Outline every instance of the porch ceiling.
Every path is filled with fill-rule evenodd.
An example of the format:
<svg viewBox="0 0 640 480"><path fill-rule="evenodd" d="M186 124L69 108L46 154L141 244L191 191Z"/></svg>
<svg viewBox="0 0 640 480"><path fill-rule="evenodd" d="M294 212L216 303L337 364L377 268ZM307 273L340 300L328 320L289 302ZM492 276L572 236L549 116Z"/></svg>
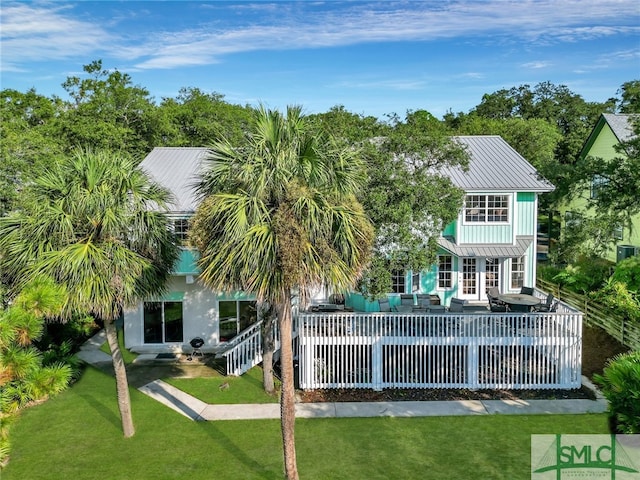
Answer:
<svg viewBox="0 0 640 480"><path fill-rule="evenodd" d="M440 237L438 240L439 245L444 249L459 257L488 257L497 258L518 257L523 255L529 247L533 241L533 236L517 236L515 245L483 244L467 244L459 245L454 242L453 238L449 237Z"/></svg>

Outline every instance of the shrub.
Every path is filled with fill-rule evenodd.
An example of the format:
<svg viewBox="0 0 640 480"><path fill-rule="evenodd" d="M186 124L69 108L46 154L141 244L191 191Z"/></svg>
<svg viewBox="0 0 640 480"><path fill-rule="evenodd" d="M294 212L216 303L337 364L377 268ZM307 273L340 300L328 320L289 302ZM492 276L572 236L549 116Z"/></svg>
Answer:
<svg viewBox="0 0 640 480"><path fill-rule="evenodd" d="M594 379L601 388L603 393L609 404L609 415L618 433L633 434L640 434L640 351L636 351L618 355L610 360L605 367L602 375L594 374Z"/></svg>
<svg viewBox="0 0 640 480"><path fill-rule="evenodd" d="M616 266L612 279L617 282L624 283L629 291L639 294L640 290L640 256L632 256L620 262Z"/></svg>

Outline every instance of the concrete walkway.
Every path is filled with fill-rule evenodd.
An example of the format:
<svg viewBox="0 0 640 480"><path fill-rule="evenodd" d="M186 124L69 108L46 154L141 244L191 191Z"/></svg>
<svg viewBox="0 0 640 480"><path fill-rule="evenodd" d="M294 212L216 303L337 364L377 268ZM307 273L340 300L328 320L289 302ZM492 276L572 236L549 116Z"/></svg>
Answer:
<svg viewBox="0 0 640 480"><path fill-rule="evenodd" d="M356 402L296 403L296 418L391 417L412 417L511 414L525 415L542 414L572 414L601 413L606 411L608 403L585 376L582 383L596 392L596 400L575 399L557 400L482 400L436 401L368 402ZM156 378L138 388L141 392L194 421L257 419L280 419L280 407L279 403L261 404L244 404L210 405ZM102 368L106 362L111 363L111 357L98 349L105 340L103 330L85 344L78 355L83 361Z"/></svg>

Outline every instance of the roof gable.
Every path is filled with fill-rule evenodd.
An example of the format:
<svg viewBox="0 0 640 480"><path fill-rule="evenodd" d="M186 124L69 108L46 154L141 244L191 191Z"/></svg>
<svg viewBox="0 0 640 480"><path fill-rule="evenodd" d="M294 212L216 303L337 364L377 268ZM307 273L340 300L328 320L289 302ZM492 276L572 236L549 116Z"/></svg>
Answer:
<svg viewBox="0 0 640 480"><path fill-rule="evenodd" d="M501 137L496 135L475 135L473 136L457 136L452 139L465 146L470 158L468 171L464 171L460 168L445 168L441 170L442 174L451 178L453 184L467 191L513 191L548 192L554 190L554 186L548 181L540 176L536 169Z"/></svg>
<svg viewBox="0 0 640 480"><path fill-rule="evenodd" d="M633 126L633 118L640 118L638 115L630 114L616 114L602 113L581 149L579 157L582 158L586 157L604 128L608 127L617 139L618 143L627 141L631 139L635 136Z"/></svg>

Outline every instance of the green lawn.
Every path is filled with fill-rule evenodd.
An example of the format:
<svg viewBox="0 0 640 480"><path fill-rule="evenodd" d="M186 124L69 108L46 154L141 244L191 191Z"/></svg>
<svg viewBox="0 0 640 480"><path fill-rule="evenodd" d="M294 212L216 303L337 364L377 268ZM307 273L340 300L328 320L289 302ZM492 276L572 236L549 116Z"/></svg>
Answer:
<svg viewBox="0 0 640 480"><path fill-rule="evenodd" d="M13 446L10 465L1 473L2 480L94 480L161 480L197 478L208 479L279 479L283 478L279 424L277 420L249 421L193 422L132 389L133 414L137 432L131 440L122 437L116 403L114 378L88 367L78 384L58 397L24 412L12 429L11 435ZM535 433L608 433L606 415L549 416L480 416L470 417L344 419L299 419L296 424L298 466L302 479L467 479L530 479L530 434Z"/></svg>
<svg viewBox="0 0 640 480"><path fill-rule="evenodd" d="M233 404L256 403L277 403L280 398L276 395L270 396L265 393L262 384L262 368L254 367L240 377L226 377L222 375L205 378L165 378L164 381L189 394L209 404ZM279 382L275 386L279 388Z"/></svg>

